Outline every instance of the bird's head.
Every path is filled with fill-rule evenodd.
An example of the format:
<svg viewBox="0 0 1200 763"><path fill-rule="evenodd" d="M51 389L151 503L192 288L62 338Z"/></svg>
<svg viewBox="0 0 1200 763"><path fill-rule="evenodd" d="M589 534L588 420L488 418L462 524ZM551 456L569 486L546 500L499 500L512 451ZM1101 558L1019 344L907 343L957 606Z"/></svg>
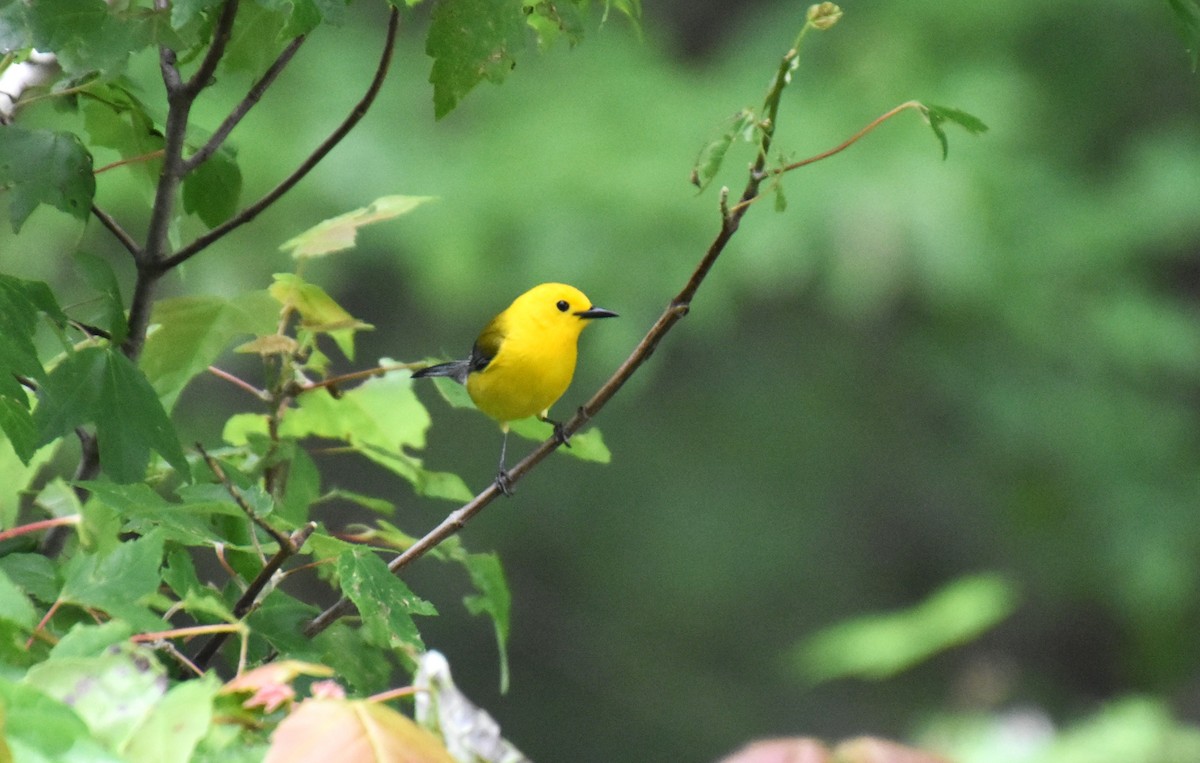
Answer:
<svg viewBox="0 0 1200 763"><path fill-rule="evenodd" d="M574 286L558 283L546 283L534 287L517 298L509 309L513 314L524 315L549 330L562 331L577 336L591 320L618 316L613 311L593 306L587 296Z"/></svg>

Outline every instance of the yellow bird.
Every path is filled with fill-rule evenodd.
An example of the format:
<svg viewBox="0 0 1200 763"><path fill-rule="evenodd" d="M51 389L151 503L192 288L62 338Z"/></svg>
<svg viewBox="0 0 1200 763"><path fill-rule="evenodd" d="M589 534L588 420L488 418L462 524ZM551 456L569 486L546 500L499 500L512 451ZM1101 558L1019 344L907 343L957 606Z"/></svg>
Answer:
<svg viewBox="0 0 1200 763"><path fill-rule="evenodd" d="M413 378L445 376L464 384L470 397L481 411L499 422L504 434L496 483L504 493L510 493L505 465L505 453L510 422L535 415L554 426L556 436L566 445L561 424L548 418L549 409L564 393L572 380L577 358L577 343L581 333L591 320L618 316L615 312L594 306L580 290L562 283L546 283L534 287L518 297L484 328L476 340L468 358L428 367L414 373Z"/></svg>

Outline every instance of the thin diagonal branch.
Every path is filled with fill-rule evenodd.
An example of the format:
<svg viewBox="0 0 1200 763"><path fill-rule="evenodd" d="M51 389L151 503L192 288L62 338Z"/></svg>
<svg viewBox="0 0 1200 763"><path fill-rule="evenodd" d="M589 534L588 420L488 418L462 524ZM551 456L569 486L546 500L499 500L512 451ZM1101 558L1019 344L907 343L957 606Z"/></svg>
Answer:
<svg viewBox="0 0 1200 763"><path fill-rule="evenodd" d="M265 195L230 219L197 238L171 256L156 264L158 271L166 271L181 264L233 230L251 221L304 178L346 135L365 115L378 94L390 66L399 20L399 11L394 7L390 13L384 49L373 79L367 91L344 121L317 148L296 170Z"/></svg>
<svg viewBox="0 0 1200 763"><path fill-rule="evenodd" d="M180 85L184 94L193 99L209 84L224 53L232 32L232 28L239 8L239 0L226 0L215 28L212 41L201 64L191 78Z"/></svg>
<svg viewBox="0 0 1200 763"><path fill-rule="evenodd" d="M91 207L91 212L125 248L133 257L135 261L141 257L141 249L139 245L113 217L93 203Z"/></svg>
<svg viewBox="0 0 1200 763"><path fill-rule="evenodd" d="M185 174L190 172L200 165L221 147L232 131L246 115L259 101L267 88L271 86L307 38L302 35L295 38L289 43L259 80L248 90L246 95L217 129L203 147L184 160L183 165Z"/></svg>

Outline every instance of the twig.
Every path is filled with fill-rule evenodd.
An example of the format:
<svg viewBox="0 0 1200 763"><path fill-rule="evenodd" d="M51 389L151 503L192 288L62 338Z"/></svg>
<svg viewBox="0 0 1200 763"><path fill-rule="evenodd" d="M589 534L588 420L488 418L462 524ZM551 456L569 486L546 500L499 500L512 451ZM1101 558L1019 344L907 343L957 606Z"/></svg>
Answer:
<svg viewBox="0 0 1200 763"><path fill-rule="evenodd" d="M384 49L371 84L362 98L347 117L296 170L258 200L225 222L198 237L172 255L157 263L155 267L159 272L164 272L181 264L233 230L252 220L305 177L345 136L364 116L378 94L389 68L399 21L399 11L394 7L390 13Z"/></svg>
<svg viewBox="0 0 1200 763"><path fill-rule="evenodd" d="M141 255L141 248L138 244L113 217L93 203L91 207L91 212L112 234L137 261Z"/></svg>
<svg viewBox="0 0 1200 763"><path fill-rule="evenodd" d="M290 545L290 540L287 535L276 529L259 517L236 486L230 481L218 462L205 449L202 444L196 442L195 447L204 459L209 468L226 489L235 502L251 521L274 539L281 549ZM292 548L291 553L296 552Z"/></svg>
<svg viewBox="0 0 1200 763"><path fill-rule="evenodd" d="M316 522L309 522L286 538L277 551L248 586L234 606L233 614L240 619L246 616L254 606L262 592L272 580L284 562L299 551L317 527ZM205 668L221 647L229 634L226 632L214 634L197 653L194 662L201 668Z"/></svg>
<svg viewBox="0 0 1200 763"><path fill-rule="evenodd" d="M207 369L209 373L240 388L261 400L268 403L271 399L270 394L264 390L259 389L236 376L214 366L209 365Z"/></svg>
<svg viewBox="0 0 1200 763"><path fill-rule="evenodd" d="M248 91L246 95L226 118L205 144L191 156L184 160L183 165L185 173L191 172L210 157L224 142L232 131L254 106L258 103L266 89L271 85L291 60L299 48L307 38L304 34L293 39L284 49L263 75Z"/></svg>

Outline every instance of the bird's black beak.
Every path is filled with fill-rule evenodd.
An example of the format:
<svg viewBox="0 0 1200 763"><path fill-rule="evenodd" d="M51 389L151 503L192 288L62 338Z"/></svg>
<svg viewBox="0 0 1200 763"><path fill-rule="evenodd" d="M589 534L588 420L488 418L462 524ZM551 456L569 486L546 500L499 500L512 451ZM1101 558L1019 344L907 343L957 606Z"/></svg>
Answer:
<svg viewBox="0 0 1200 763"><path fill-rule="evenodd" d="M589 309L575 312L574 315L584 319L592 319L618 317L617 313L603 308L591 307Z"/></svg>

